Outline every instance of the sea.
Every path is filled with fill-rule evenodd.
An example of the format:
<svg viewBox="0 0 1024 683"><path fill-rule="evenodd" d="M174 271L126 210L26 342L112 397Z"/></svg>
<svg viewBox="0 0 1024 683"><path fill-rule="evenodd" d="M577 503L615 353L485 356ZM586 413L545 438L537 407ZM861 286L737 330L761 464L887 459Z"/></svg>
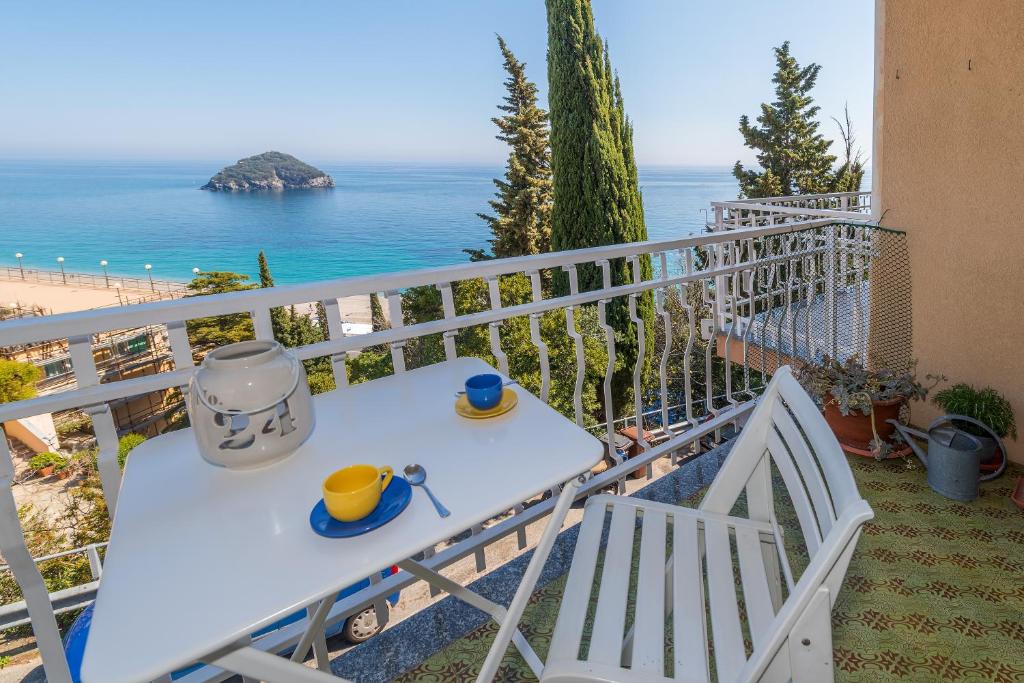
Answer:
<svg viewBox="0 0 1024 683"><path fill-rule="evenodd" d="M146 277L145 264L151 264L153 278L188 281L194 267L204 271L222 270L257 275L257 252L265 250L276 283L292 283L464 263L468 259L463 250L488 247L489 228L476 214L489 211L495 189L492 179L503 174L502 166L379 163L313 163L333 176L338 187L330 190L232 194L198 190L223 165L216 162L37 161L0 160L0 265L18 265L15 254L22 252L24 267L57 270L61 255L67 271L101 273L100 260L107 260L110 274ZM702 231L712 200L728 200L737 196L737 185L729 167L644 167L639 170L649 239L673 239Z"/></svg>

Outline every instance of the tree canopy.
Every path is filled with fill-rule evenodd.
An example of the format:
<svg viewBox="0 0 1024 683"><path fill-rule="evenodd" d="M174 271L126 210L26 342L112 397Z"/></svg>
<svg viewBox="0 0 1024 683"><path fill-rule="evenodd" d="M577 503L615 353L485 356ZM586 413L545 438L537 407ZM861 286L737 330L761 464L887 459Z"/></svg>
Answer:
<svg viewBox="0 0 1024 683"><path fill-rule="evenodd" d="M776 100L770 103L764 103L754 126L746 114L740 117L739 129L746 146L757 151L757 160L761 170L747 169L737 160L733 172L740 185L740 196L749 198L832 192L836 177L831 169L837 158L827 152L833 143L818 132L819 122L815 119L820 109L814 102L811 93L822 67L814 63L801 67L790 51L790 44L787 40L775 50L776 68L772 81L775 85Z"/></svg>
<svg viewBox="0 0 1024 683"><path fill-rule="evenodd" d="M8 403L33 398L36 394L36 383L42 378L42 370L32 363L0 359L0 403Z"/></svg>
<svg viewBox="0 0 1024 683"><path fill-rule="evenodd" d="M590 0L547 0L549 95L553 183L552 249L557 251L647 240L647 234L633 148L631 123L625 112L621 85L612 68L609 52L595 29ZM608 323L617 331L617 352L622 362L615 381L618 406L628 402L633 368L639 356L637 331L628 312L626 299L618 296L607 305ZM653 348L653 301L649 292L638 298L638 314L646 330L647 361ZM602 270L595 264L580 264L578 271L581 291L602 287ZM633 282L632 264L622 258L609 263L612 286ZM555 293L568 294L567 275L557 271L554 278ZM639 259L641 279L651 278L651 262L646 256Z"/></svg>
<svg viewBox="0 0 1024 683"><path fill-rule="evenodd" d="M504 179L494 179L497 197L489 202L495 214L477 214L489 224L492 235L490 256L481 250L466 250L473 260L513 257L550 251L551 213L552 208L550 154L547 112L537 105L537 86L526 77L525 64L517 59L500 34L497 38L508 77L505 82L507 94L499 108L505 115L491 119L500 131L496 137L510 146Z"/></svg>
<svg viewBox="0 0 1024 683"><path fill-rule="evenodd" d="M190 320L186 323L191 346L199 356L216 347L254 338L254 330L250 316L245 312ZM257 286L249 282L249 275L223 271L211 271L198 274L188 285L190 292L189 296L200 296L253 289Z"/></svg>

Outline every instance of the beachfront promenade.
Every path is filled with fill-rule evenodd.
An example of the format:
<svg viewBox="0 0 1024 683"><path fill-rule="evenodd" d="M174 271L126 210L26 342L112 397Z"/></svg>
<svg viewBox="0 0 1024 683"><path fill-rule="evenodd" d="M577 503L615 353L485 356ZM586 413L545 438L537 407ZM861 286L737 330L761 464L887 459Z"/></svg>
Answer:
<svg viewBox="0 0 1024 683"><path fill-rule="evenodd" d="M36 271L25 270L26 276L23 280L17 268L0 268L0 307L17 308L41 308L45 314L57 314L112 306L125 305L185 296L188 292L186 283L158 280L159 286L152 289L145 280L129 279L111 276L109 280L110 286L106 288L103 276L72 273L67 273L67 281L31 277ZM342 320L355 326L360 332L369 330L357 326L370 325L371 317L369 295L340 298Z"/></svg>

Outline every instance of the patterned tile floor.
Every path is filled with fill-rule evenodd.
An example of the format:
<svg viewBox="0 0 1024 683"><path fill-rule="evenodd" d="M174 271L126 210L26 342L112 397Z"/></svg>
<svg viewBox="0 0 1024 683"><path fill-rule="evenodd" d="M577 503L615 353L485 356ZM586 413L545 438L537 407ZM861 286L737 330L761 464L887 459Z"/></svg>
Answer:
<svg viewBox="0 0 1024 683"><path fill-rule="evenodd" d="M1012 468L998 480L982 485L982 497L968 505L943 498L930 490L920 465L908 470L901 461L880 463L855 457L850 461L861 491L875 510L876 518L864 530L833 615L836 676L838 681L989 681L1001 683L1024 681L1024 515L1008 499L1012 485L1024 468ZM497 627L489 623L449 646L396 680L406 683L455 683L474 681ZM525 615L522 632L545 658L565 581L564 576L536 592ZM507 683L526 683L536 680L516 651L511 647L495 680ZM681 502L691 507L699 502L699 496Z"/></svg>

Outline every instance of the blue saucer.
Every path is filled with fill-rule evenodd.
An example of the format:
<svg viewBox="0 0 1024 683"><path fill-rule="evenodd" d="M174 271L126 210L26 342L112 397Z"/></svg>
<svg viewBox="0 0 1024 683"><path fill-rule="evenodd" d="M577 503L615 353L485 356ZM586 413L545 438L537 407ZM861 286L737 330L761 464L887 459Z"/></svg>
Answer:
<svg viewBox="0 0 1024 683"><path fill-rule="evenodd" d="M380 527L397 517L408 505L412 496L412 488L404 478L395 476L382 494L381 499L377 506L367 517L351 522L339 521L330 516L326 509L323 499L319 500L310 513L310 526L319 535L332 538L345 538L360 535Z"/></svg>

